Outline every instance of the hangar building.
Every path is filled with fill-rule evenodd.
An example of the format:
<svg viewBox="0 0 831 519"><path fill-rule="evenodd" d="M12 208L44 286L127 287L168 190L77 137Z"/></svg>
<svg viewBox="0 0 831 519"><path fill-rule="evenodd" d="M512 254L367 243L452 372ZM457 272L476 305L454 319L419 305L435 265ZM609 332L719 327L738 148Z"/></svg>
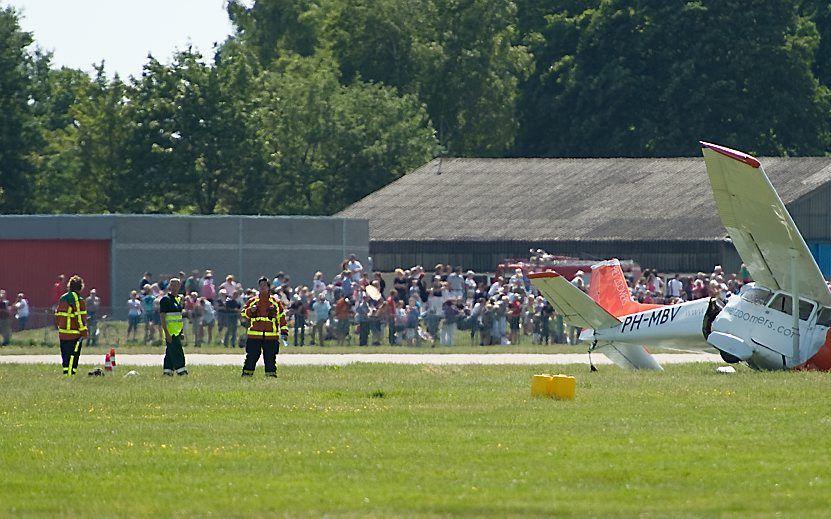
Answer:
<svg viewBox="0 0 831 519"><path fill-rule="evenodd" d="M0 286L12 295L20 291L26 292L32 306L42 308L52 306L52 287L58 274L78 274L85 278L87 290L96 287L104 307L114 306L117 317L126 317L126 301L146 270L157 274L213 270L217 287L230 272L246 287L255 286L259 275L273 276L278 271L284 271L296 281L310 283L316 270L323 270L329 278L340 270L342 260L352 252L363 258L368 255L368 225L366 220L337 217L186 216L166 215L1 215L0 220Z"/></svg>
<svg viewBox="0 0 831 519"><path fill-rule="evenodd" d="M626 258L665 272L691 272L710 269L718 263L735 272L741 262L717 214L703 159L699 158L519 159L444 158L432 161L343 210L335 216L369 219L370 253L379 271L420 264L429 268L438 263L450 263L485 272L491 271L505 257L524 258L531 248L589 259ZM827 277L831 272L831 157L761 158L762 165L795 221Z"/></svg>

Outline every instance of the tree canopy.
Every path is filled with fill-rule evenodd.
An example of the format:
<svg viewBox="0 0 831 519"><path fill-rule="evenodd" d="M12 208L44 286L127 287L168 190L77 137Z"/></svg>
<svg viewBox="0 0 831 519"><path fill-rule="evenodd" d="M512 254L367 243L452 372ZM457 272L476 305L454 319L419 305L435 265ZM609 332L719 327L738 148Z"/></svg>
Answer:
<svg viewBox="0 0 831 519"><path fill-rule="evenodd" d="M697 139L711 140L761 155L826 155L831 149L831 6L822 0L721 1L599 0L258 0L250 4L232 0L226 6L236 32L214 49L179 49L166 63L151 55L139 77L121 78L108 74L102 62L92 73L53 66L52 56L36 47L37 36L23 31L13 7L0 10L0 212L83 213L118 212L202 214L332 214L437 156L513 157L691 156L698 153Z"/></svg>

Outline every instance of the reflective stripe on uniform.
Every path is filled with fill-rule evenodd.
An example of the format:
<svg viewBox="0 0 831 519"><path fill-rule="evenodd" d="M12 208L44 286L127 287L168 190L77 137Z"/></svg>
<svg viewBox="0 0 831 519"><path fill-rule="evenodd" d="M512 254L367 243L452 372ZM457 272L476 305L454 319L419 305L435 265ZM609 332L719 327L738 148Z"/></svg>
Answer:
<svg viewBox="0 0 831 519"><path fill-rule="evenodd" d="M66 312L55 312L56 316L65 317L64 328L58 327L59 333L67 335L79 335L87 329L83 321L82 316L87 314L86 310L81 310L78 295L73 291L69 294L72 294L74 305L69 304ZM77 317L78 328L76 329L72 327L73 319Z"/></svg>
<svg viewBox="0 0 831 519"><path fill-rule="evenodd" d="M78 327L79 332L87 329L83 322L82 315L86 315L86 310L81 310L77 293L73 292L72 293L75 304L76 313L77 317Z"/></svg>
<svg viewBox="0 0 831 519"><path fill-rule="evenodd" d="M275 306L277 310L275 318L257 316L253 317L247 317L246 312L250 310L258 304L258 300L254 299L247 304L242 314L249 319L251 326L258 322L266 322L270 324L270 330L252 330L253 326L248 328L247 335L254 338L275 338L281 334L288 335L288 325L283 326L278 324L280 320L285 318L285 312L282 311L280 302L275 297L269 297L269 302Z"/></svg>

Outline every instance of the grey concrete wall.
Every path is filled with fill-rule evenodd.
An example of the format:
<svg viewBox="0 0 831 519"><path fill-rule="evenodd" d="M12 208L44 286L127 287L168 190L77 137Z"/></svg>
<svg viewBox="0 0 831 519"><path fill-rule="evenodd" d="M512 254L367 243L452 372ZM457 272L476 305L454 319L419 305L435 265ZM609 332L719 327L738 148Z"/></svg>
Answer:
<svg viewBox="0 0 831 519"><path fill-rule="evenodd" d="M232 274L245 286L254 286L260 275L272 277L280 270L291 276L293 284L310 284L314 273L320 269L329 280L337 273L344 258L354 252L365 264L369 251L369 229L367 220L325 217L191 216L159 215L24 215L20 216L4 215L0 217L0 239L111 239L111 298L119 316L131 290L136 289L144 271L150 271L156 277L160 274L212 270L217 285L223 281L226 274Z"/></svg>
<svg viewBox="0 0 831 519"><path fill-rule="evenodd" d="M117 219L113 251L114 274L112 278L114 301L125 300L129 291L136 287L143 272L147 269L154 274L171 273L212 270L217 284L221 283L227 274L232 274L245 286L254 286L261 275L273 276L280 270L291 276L293 284L310 283L315 271L322 270L328 279L336 274L345 256L353 252L364 259L369 253L367 221L329 218L299 217L167 217L121 216Z"/></svg>

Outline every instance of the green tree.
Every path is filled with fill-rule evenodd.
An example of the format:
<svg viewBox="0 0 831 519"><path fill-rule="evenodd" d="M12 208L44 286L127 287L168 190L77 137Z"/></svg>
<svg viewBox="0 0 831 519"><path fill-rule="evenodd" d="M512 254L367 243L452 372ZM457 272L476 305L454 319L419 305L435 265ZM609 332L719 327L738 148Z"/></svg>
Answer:
<svg viewBox="0 0 831 519"><path fill-rule="evenodd" d="M819 41L814 24L800 13L797 0L779 0L754 4L751 8L738 0L713 3L642 1L636 5L618 0L603 0L596 9L583 12L589 21L581 31L575 51L540 67L550 70L547 111L557 115L534 136L525 134L522 141L525 148L540 150L544 155L611 156L668 156L696 154L696 139L712 139L763 154L811 154L823 152L829 140L828 90L820 85L812 73L814 54Z"/></svg>
<svg viewBox="0 0 831 519"><path fill-rule="evenodd" d="M268 159L270 169L255 179L263 189L258 213L274 213L332 214L428 160L436 152L436 141L425 110L414 96L400 96L390 87L359 82L346 85L340 83L336 63L320 54L311 57L283 56L262 78L258 89L261 93L252 123L259 129L258 138Z"/></svg>
<svg viewBox="0 0 831 519"><path fill-rule="evenodd" d="M518 116L520 123L516 144L510 154L520 156L538 156L550 153L551 144L548 135L551 127L557 124L554 120L564 117L556 103L564 88L562 71L570 66L577 51L581 35L585 31L600 0L518 0L518 24L522 40L533 56L535 65L532 74L520 84L520 98L518 104Z"/></svg>
<svg viewBox="0 0 831 519"><path fill-rule="evenodd" d="M81 170L78 140L78 122L75 118L76 107L89 95L92 83L90 76L82 71L68 68L51 69L51 55L36 54L33 70L34 85L31 106L36 116L40 133L40 144L32 156L36 170L32 176L32 186L33 210L40 213L70 213L81 212L83 201L78 195L81 178Z"/></svg>
<svg viewBox="0 0 831 519"><path fill-rule="evenodd" d="M140 182L137 187L149 195L148 211L212 214L241 206L236 200L238 193L239 164L250 164L251 143L247 141L246 110L237 89L244 88L243 92L250 94L246 86L253 71L233 67L235 62L227 51L220 66L207 66L200 54L191 48L176 54L169 67L152 58L132 88L129 115L132 125L132 134L127 145L131 164L131 176Z"/></svg>
<svg viewBox="0 0 831 519"><path fill-rule="evenodd" d="M249 8L238 0L228 0L228 14L237 29L239 38L256 51L261 63L267 64L281 56L283 52L296 53L306 56L313 54L317 46L319 29L332 1L297 0L257 1Z"/></svg>
<svg viewBox="0 0 831 519"><path fill-rule="evenodd" d="M36 121L30 102L34 87L30 74L34 65L32 57L27 50L33 41L30 34L21 30L16 12L11 6L0 10L0 115L0 178L0 213L22 213L29 212L33 206L31 195L31 176L34 169L30 158L39 143Z"/></svg>
<svg viewBox="0 0 831 519"><path fill-rule="evenodd" d="M831 88L831 4L826 0L805 0L803 8L805 15L813 21L817 28L820 37L820 41L816 51L816 56L815 73L820 83Z"/></svg>
<svg viewBox="0 0 831 519"><path fill-rule="evenodd" d="M231 9L243 42L254 47L266 64L286 52L309 56L313 48L332 54L341 72L341 83L349 86L355 79L392 85L402 94L415 94L426 106L443 146L456 155L498 156L513 145L518 125L516 109L519 81L531 71L533 61L524 46L518 44L515 4L501 0L424 0L417 2L402 0L347 0L324 2L261 0L248 10L237 6Z"/></svg>

